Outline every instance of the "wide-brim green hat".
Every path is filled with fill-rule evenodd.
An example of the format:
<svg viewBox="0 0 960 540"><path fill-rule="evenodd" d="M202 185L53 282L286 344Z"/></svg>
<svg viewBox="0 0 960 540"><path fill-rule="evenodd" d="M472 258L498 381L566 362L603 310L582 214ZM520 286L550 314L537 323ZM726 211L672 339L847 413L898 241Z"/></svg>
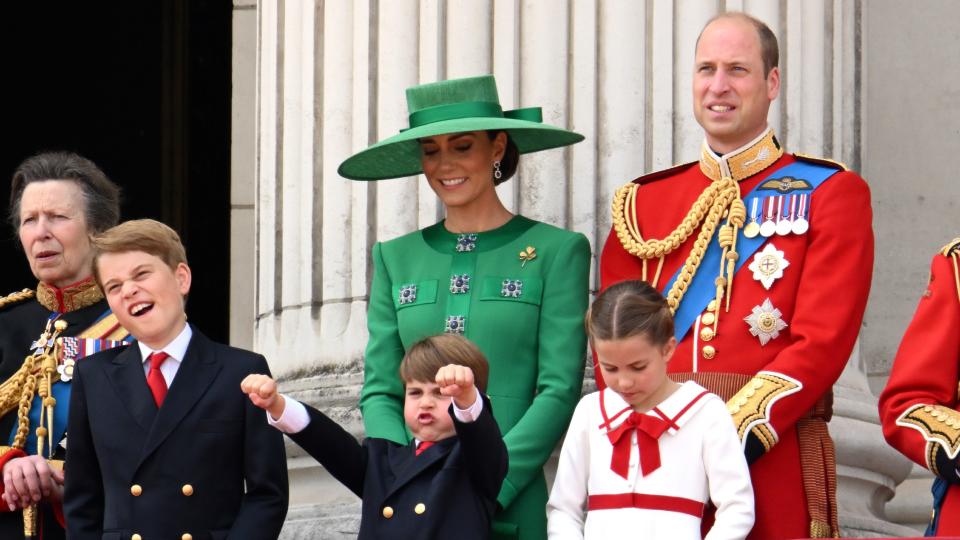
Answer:
<svg viewBox="0 0 960 540"><path fill-rule="evenodd" d="M356 180L378 180L416 175L422 172L421 154L418 139L444 134L486 130L506 130L521 154L565 146L582 141L584 137L577 133L542 123L542 113L539 107L503 111L500 105L495 80L492 75L449 80L410 87L406 92L409 115L409 127L399 134L381 141L345 160L338 168L338 173L343 177Z"/></svg>

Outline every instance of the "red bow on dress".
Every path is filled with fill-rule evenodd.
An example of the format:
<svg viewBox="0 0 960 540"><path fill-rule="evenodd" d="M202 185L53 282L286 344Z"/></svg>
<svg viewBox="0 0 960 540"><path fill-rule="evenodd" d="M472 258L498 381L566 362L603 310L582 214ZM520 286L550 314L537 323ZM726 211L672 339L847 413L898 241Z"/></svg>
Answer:
<svg viewBox="0 0 960 540"><path fill-rule="evenodd" d="M636 430L642 476L649 474L659 468L661 464L657 439L668 429L669 424L662 419L649 415L633 412L628 418L615 429L607 433L610 441L613 446L613 452L610 466L612 471L627 480L628 476L630 453L630 433Z"/></svg>

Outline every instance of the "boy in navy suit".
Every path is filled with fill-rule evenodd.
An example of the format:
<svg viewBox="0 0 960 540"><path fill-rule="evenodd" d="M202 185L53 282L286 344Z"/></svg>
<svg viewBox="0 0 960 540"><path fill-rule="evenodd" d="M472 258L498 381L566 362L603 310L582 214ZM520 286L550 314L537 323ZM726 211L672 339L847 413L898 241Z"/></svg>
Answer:
<svg viewBox="0 0 960 540"><path fill-rule="evenodd" d="M282 436L264 424L261 412L235 389L245 376L269 369L263 356L210 341L186 321L185 300L191 286L191 273L178 234L164 224L151 220L136 220L116 226L94 239L94 274L119 322L138 340L130 347L113 349L84 359L76 365L71 399L64 503L67 537L75 540L208 539L269 539L278 537L287 509L287 477Z"/></svg>
<svg viewBox="0 0 960 540"><path fill-rule="evenodd" d="M488 372L487 362L478 348L465 338L453 335L439 335L424 339L410 347L401 364L399 375L405 383L404 419L414 438L410 445L399 445L386 439L368 438L360 445L353 436L320 412L278 393L275 382L266 375L250 375L240 386L256 406L266 409L268 422L286 433L325 467L331 474L362 499L362 514L359 539L437 539L484 540L490 537L491 520L497 505L496 498L507 470L507 452L487 398L481 393L486 387Z"/></svg>

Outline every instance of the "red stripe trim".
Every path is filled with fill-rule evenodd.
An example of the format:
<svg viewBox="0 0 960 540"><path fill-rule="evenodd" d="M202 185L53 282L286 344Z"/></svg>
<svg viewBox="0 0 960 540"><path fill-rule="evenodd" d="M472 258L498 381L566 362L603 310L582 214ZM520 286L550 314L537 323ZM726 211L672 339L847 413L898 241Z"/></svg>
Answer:
<svg viewBox="0 0 960 540"><path fill-rule="evenodd" d="M678 414L673 417L672 421L675 422L681 417L698 401L705 396L709 394L709 391L706 390L697 396L692 400L682 409L678 413Z"/></svg>
<svg viewBox="0 0 960 540"><path fill-rule="evenodd" d="M615 414L613 417L608 417L606 410L604 396L606 391L602 389L599 393L599 403L601 415L605 421L597 427L597 428L608 430L611 424L622 415L627 412L632 412L632 409L629 405Z"/></svg>
<svg viewBox="0 0 960 540"><path fill-rule="evenodd" d="M590 495L588 499L588 511L631 508L667 511L688 514L701 519L704 511L704 503L694 500L680 497L635 493L624 493L618 494Z"/></svg>

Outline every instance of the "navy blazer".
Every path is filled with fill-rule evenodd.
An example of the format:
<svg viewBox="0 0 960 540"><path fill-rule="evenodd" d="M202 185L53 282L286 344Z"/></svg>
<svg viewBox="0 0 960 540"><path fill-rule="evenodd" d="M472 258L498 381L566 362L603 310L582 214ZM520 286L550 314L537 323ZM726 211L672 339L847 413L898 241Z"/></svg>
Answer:
<svg viewBox="0 0 960 540"><path fill-rule="evenodd" d="M413 444L399 445L386 439L368 438L361 444L348 432L316 409L306 406L310 416L309 426L290 437L324 466L331 474L362 499L362 515L358 539L423 540L441 539L484 540L489 539L493 514L497 508L496 498L507 471L508 457L500 431L493 417L489 400L484 396L483 412L475 422L463 423L453 419L457 435L438 442L416 457ZM453 417L452 405L448 412Z"/></svg>
<svg viewBox="0 0 960 540"><path fill-rule="evenodd" d="M194 329L186 354L161 407L157 409L145 378L140 349L135 345L99 353L78 362L74 377L68 428L67 461L64 508L68 538L76 540L128 540L136 533L146 539L179 538L189 533L194 540L227 538L261 540L278 538L287 510L287 473L282 435L265 423L263 410L256 408L240 389L241 379L252 373L270 373L265 359L260 355L213 342Z"/></svg>

